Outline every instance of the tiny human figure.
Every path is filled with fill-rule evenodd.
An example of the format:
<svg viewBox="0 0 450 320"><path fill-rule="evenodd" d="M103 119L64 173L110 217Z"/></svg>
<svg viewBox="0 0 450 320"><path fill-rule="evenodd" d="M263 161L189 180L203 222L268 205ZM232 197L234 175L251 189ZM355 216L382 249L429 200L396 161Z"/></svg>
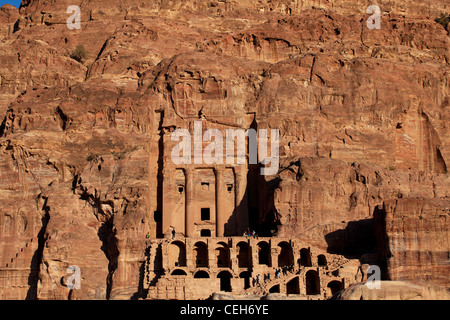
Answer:
<svg viewBox="0 0 450 320"><path fill-rule="evenodd" d="M146 238L147 239L151 238L150 237L149 231L148 233L147 231Z"/></svg>
<svg viewBox="0 0 450 320"><path fill-rule="evenodd" d="M260 275L259 273L256 277L256 283L259 284L260 284Z"/></svg>

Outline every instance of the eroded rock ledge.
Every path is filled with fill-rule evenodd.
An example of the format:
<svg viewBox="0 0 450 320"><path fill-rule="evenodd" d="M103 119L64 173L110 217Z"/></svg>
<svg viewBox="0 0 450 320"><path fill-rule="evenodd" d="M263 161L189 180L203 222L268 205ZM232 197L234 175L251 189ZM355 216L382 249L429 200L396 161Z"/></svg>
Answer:
<svg viewBox="0 0 450 320"><path fill-rule="evenodd" d="M305 249L352 263L341 269L342 298L425 298L439 295L405 282L418 278L427 285L449 286L448 237L450 183L449 30L433 20L449 9L443 0L381 2L382 29L367 30L366 1L152 1L91 1L81 4L82 30L68 30L66 9L73 1L53 2L26 0L19 10L7 4L0 8L0 299L139 299L191 297L170 277L177 256L169 255L171 226L181 219L163 220L181 208L175 200L185 180L183 168L173 166L168 155L170 134L174 128L192 128L193 122L201 120L207 128L275 128L280 130L280 169L276 176L264 177L253 175L258 168L248 167L250 173L224 170L224 182L239 199L247 199L237 215L248 217L248 224L264 238L275 231L277 236L266 240L275 260L258 272L274 272L278 262L279 239L289 239L295 258ZM348 286L365 280L365 270L370 263L381 266L386 289L376 293L367 292L362 285ZM280 285L280 295L294 287L306 294L306 271L296 259L291 262L300 272ZM201 194L215 207L215 171L210 167L193 178L194 188L206 176L211 188ZM82 288L70 291L66 285L68 265L81 267ZM336 277L321 266L318 299L328 298L338 286L331 287L323 280ZM207 247L210 262L204 271L217 276L216 237L211 238ZM245 219L237 220L242 222L226 244L235 258ZM183 221L175 228L177 240L185 241L191 256L195 241L185 237ZM219 279L214 279L210 288L193 294L206 298L221 287ZM76 61L71 53L81 44L88 55L85 60ZM238 289L247 290L238 268L231 273ZM267 286L248 294L265 295L272 287ZM197 270L192 265L186 281L194 281ZM227 210L239 207L235 202L226 205ZM316 258L309 269L320 268ZM254 268L260 268L258 259L254 258Z"/></svg>

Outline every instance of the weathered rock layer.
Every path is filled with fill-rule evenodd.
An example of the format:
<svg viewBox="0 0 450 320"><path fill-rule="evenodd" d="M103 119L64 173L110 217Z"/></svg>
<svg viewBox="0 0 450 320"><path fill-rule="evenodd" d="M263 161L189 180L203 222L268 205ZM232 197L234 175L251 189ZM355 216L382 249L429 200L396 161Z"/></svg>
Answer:
<svg viewBox="0 0 450 320"><path fill-rule="evenodd" d="M280 170L276 176L261 177L250 191L255 216L267 230L275 226L279 236L300 238L330 253L360 259L362 264L380 264L385 280L423 281L449 287L450 131L449 30L433 20L450 9L445 1L378 1L382 12L380 31L367 29L367 1L152 1L152 5L142 1L56 1L26 0L19 10L6 4L0 11L0 299L70 299L144 298L142 272L146 248L142 241L147 233L153 238L160 235L154 213L160 209L157 187L161 164L169 156L159 154L160 127L176 126L187 117L198 116L208 123L239 126L254 119L257 128L280 129ZM70 291L63 282L68 265L78 265L82 271L83 288ZM69 30L66 25L68 5L81 5L81 30ZM81 44L87 53L87 59L73 59L73 51Z"/></svg>

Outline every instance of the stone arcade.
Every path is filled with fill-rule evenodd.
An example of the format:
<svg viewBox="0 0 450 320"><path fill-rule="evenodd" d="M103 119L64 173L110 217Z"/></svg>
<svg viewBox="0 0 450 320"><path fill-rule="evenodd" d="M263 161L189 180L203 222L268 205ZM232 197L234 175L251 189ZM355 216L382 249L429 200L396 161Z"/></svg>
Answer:
<svg viewBox="0 0 450 320"><path fill-rule="evenodd" d="M444 26L445 1L383 1L381 30L368 28L367 1L276 0L270 1L148 1L122 0L118 6L108 1L83 1L81 31L67 29L70 1L22 1L21 10L7 4L0 9L1 67L0 116L0 299L139 299L206 298L221 289L235 295L277 292L323 299L343 287L352 298L412 298L437 296L428 289L421 291L405 281L445 286L444 297L450 284L449 244L450 184L449 84L448 78L449 26ZM246 158L244 163L176 165L171 158L173 132L181 128L193 134L195 121L201 121L203 130L280 130L280 170L275 176L261 176L258 165ZM365 281L368 264L380 266L382 278L392 290L364 290L351 282ZM67 285L67 268L73 264L81 268L81 289L71 290ZM83 44L89 56L81 64L72 54ZM259 238L243 237L246 228L257 231Z"/></svg>
<svg viewBox="0 0 450 320"><path fill-rule="evenodd" d="M315 299L328 298L334 293L348 286L355 281L340 269L347 263L352 264L353 261L315 249L300 241L275 237L250 238L242 237L209 237L204 239L195 237L176 237L170 240L151 240L149 253L145 266L145 289L149 289L147 298L156 299L207 299L212 293L220 291L231 292L237 295L254 294L260 295L276 292L290 294L305 295ZM283 269L278 278L274 271L278 269ZM254 280L260 275L259 284Z"/></svg>

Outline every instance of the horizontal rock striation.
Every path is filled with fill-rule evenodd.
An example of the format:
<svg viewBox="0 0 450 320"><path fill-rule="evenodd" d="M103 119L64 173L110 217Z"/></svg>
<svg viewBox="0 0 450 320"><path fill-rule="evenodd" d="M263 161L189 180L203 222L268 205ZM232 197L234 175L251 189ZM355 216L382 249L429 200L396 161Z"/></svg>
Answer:
<svg viewBox="0 0 450 320"><path fill-rule="evenodd" d="M0 259L0 299L128 299L147 298L148 291L143 288L146 260L158 254L149 251L144 239L161 237L163 233L157 216L163 210L161 180L171 155L164 152L164 133L199 119L208 127L280 129L280 170L273 176L252 176L257 168L250 166L246 193L251 221L264 237L274 231L279 237L296 238L331 254L382 266L384 280L417 281L449 287L448 242L450 135L449 29L434 21L441 13L450 11L445 1L380 1L382 29L367 29L367 1L278 0L274 1L114 1L55 1L23 0L20 9L7 5L0 7ZM67 288L67 268L72 264L81 268L82 286L79 291ZM66 28L68 5L81 5L81 30ZM77 46L84 46L85 57L74 56ZM404 297L385 292L383 297Z"/></svg>

